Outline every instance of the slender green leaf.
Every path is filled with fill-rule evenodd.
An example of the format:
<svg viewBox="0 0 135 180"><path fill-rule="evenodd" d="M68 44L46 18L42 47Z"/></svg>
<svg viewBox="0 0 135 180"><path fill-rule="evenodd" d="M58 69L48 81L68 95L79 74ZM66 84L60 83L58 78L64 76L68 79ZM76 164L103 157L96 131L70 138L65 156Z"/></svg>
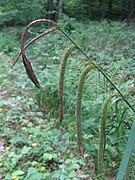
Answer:
<svg viewBox="0 0 135 180"><path fill-rule="evenodd" d="M133 147L134 147L135 139L135 120L132 125L132 126L128 140L125 151L122 158L119 169L116 179L117 180L123 180L127 169L129 160L132 153Z"/></svg>

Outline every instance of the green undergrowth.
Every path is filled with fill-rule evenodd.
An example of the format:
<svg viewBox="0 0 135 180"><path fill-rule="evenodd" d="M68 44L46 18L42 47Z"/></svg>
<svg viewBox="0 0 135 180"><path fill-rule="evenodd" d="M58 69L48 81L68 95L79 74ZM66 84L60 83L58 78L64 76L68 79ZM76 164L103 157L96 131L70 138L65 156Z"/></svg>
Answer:
<svg viewBox="0 0 135 180"><path fill-rule="evenodd" d="M82 123L83 145L84 154L86 161L82 160L77 150L75 122L76 93L79 77L82 71L87 65L87 60L76 50L70 54L65 73L64 94L64 118L62 122L62 126L58 128L59 115L58 80L60 68L60 63L66 50L70 44L61 33L56 34L55 32L40 39L27 49L27 55L32 63L37 76L46 92L42 92L32 85L25 72L20 59L13 69L9 67L19 51L18 42L20 35L21 28L12 28L7 29L4 33L4 29L0 33L0 38L3 42L0 46L0 132L0 141L4 142L3 150L0 155L0 175L5 179L25 179L29 180L40 179L51 179L66 180L71 179L75 180L80 179L110 179L116 176L121 159L133 120L133 115L122 101L117 101L117 103L110 102L111 107L107 113L106 122L106 144L104 154L104 174L98 172L98 149L100 121L102 112L103 102L110 94L115 93L114 89L110 85L98 71L93 71L87 75L84 85L82 104ZM60 23L67 33L71 35L87 53L89 57L92 56L96 63L102 67L134 107L135 93L135 80L134 73L135 61L134 57L135 53L135 33L133 27L120 22L111 22L109 25L107 21L99 22L77 22L75 21L72 28L60 21ZM134 170L135 156L133 151L129 168L128 170L130 179L135 179ZM27 35L29 40L43 30L41 28L31 29Z"/></svg>

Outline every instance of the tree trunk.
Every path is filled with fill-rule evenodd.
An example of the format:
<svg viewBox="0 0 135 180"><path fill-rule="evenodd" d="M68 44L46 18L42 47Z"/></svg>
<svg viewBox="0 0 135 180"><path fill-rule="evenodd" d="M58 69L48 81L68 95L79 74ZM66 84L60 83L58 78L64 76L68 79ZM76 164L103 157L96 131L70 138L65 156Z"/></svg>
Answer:
<svg viewBox="0 0 135 180"><path fill-rule="evenodd" d="M113 0L109 0L108 4L109 14L109 19L112 19L112 6Z"/></svg>
<svg viewBox="0 0 135 180"><path fill-rule="evenodd" d="M127 22L130 23L132 19L134 14L134 12L135 8L134 10L135 1L134 0L130 0L129 9L128 17Z"/></svg>
<svg viewBox="0 0 135 180"><path fill-rule="evenodd" d="M54 11L54 5L53 0L48 0L47 5L47 10L49 18L50 19L52 19L53 20L55 15L53 11Z"/></svg>
<svg viewBox="0 0 135 180"><path fill-rule="evenodd" d="M122 13L122 19L125 19L126 16L125 15L126 11L125 13L126 6L125 8L126 4L126 0L123 0L123 5L122 10L123 8Z"/></svg>
<svg viewBox="0 0 135 180"><path fill-rule="evenodd" d="M105 15L104 7L104 3L103 0L100 0L99 3L100 3L101 11L101 18L104 19Z"/></svg>
<svg viewBox="0 0 135 180"><path fill-rule="evenodd" d="M58 3L58 19L62 19L63 17L63 7L62 0L59 0Z"/></svg>
<svg viewBox="0 0 135 180"><path fill-rule="evenodd" d="M102 19L104 19L106 15L106 11L104 6L105 4L104 5L104 0L99 0L100 6L100 14L99 14Z"/></svg>
<svg viewBox="0 0 135 180"><path fill-rule="evenodd" d="M53 0L48 0L47 7L47 11L53 11L54 7L53 9Z"/></svg>

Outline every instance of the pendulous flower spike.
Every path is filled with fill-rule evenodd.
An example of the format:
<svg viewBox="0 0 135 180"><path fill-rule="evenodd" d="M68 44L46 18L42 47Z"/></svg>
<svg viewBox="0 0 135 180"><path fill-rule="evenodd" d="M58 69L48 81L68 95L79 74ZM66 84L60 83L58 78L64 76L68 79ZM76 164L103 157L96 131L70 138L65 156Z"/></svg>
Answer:
<svg viewBox="0 0 135 180"><path fill-rule="evenodd" d="M85 69L83 71L80 76L79 83L77 91L77 95L76 110L76 121L77 135L77 139L78 149L82 157L83 159L84 157L84 155L82 145L82 128L81 123L82 119L81 121L82 104L82 98L83 92L84 82L87 75L91 70L95 68L95 66L91 64L89 65L87 65Z"/></svg>
<svg viewBox="0 0 135 180"><path fill-rule="evenodd" d="M71 45L71 47L70 45L65 53L63 58L61 62L60 72L59 81L58 89L58 93L60 104L60 109L59 113L60 123L61 123L63 119L64 114L63 110L64 112L63 101L63 96L64 84L64 80L65 70L68 58L72 51L77 48L75 45Z"/></svg>

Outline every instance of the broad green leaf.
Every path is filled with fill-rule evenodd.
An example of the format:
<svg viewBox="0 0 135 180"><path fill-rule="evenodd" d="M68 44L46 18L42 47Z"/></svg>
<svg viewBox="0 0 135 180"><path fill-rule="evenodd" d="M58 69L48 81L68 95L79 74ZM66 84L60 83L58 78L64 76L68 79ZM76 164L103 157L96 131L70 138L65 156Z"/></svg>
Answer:
<svg viewBox="0 0 135 180"><path fill-rule="evenodd" d="M28 153L31 149L31 147L24 146L21 152L23 155Z"/></svg>
<svg viewBox="0 0 135 180"><path fill-rule="evenodd" d="M79 164L75 163L76 164L72 164L69 168L70 169L79 169L80 168Z"/></svg>
<svg viewBox="0 0 135 180"><path fill-rule="evenodd" d="M66 168L66 165L63 164L59 166L59 168L64 169Z"/></svg>
<svg viewBox="0 0 135 180"><path fill-rule="evenodd" d="M87 178L91 176L87 174L86 174L82 174L77 177L82 178Z"/></svg>
<svg viewBox="0 0 135 180"><path fill-rule="evenodd" d="M14 144L15 144L19 142L23 143L24 142L26 141L21 137L18 136L13 138L9 141Z"/></svg>
<svg viewBox="0 0 135 180"><path fill-rule="evenodd" d="M25 174L24 171L20 170L18 170L13 173L18 176L21 175Z"/></svg>
<svg viewBox="0 0 135 180"><path fill-rule="evenodd" d="M53 157L54 159L57 158L57 154L53 153L55 154L45 153L43 155L43 159L46 160L51 160Z"/></svg>
<svg viewBox="0 0 135 180"><path fill-rule="evenodd" d="M65 162L65 164L67 164L71 163L71 159L67 159Z"/></svg>
<svg viewBox="0 0 135 180"><path fill-rule="evenodd" d="M69 178L72 178L77 176L76 172L74 171L73 171L69 174Z"/></svg>
<svg viewBox="0 0 135 180"><path fill-rule="evenodd" d="M86 162L85 161L81 159L80 161L79 159L79 164L83 165L84 167L86 164Z"/></svg>
<svg viewBox="0 0 135 180"><path fill-rule="evenodd" d="M29 176L33 174L37 173L37 172L36 168L31 167L31 168L28 169L28 174Z"/></svg>
<svg viewBox="0 0 135 180"><path fill-rule="evenodd" d="M56 178L55 179L57 178L58 180L61 174L61 171L56 171L52 176L52 178Z"/></svg>
<svg viewBox="0 0 135 180"><path fill-rule="evenodd" d="M50 146L48 146L46 145L45 149L46 151L50 151L54 149Z"/></svg>

